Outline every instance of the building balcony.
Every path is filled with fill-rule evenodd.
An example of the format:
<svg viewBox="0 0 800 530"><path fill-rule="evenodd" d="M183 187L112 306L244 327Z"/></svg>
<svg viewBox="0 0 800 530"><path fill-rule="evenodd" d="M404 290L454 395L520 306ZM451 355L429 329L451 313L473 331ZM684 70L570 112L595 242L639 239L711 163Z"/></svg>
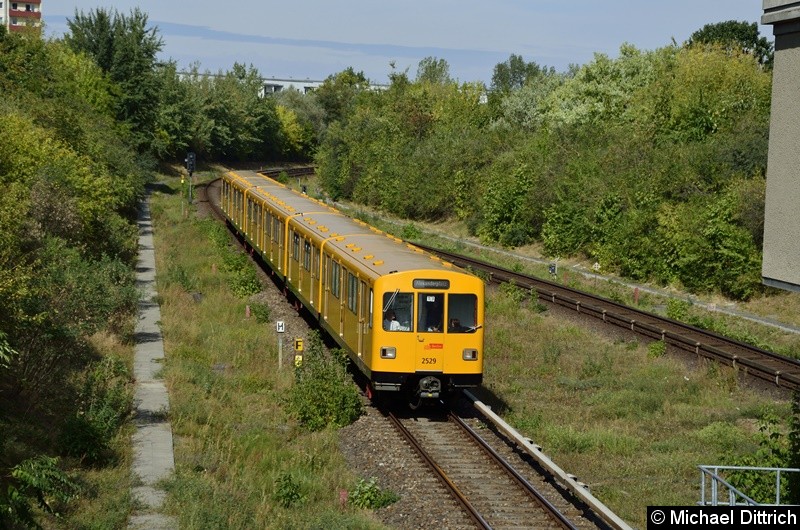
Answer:
<svg viewBox="0 0 800 530"><path fill-rule="evenodd" d="M12 19L16 17L20 19L30 19L41 20L41 11L33 11L17 10L9 9L9 18Z"/></svg>

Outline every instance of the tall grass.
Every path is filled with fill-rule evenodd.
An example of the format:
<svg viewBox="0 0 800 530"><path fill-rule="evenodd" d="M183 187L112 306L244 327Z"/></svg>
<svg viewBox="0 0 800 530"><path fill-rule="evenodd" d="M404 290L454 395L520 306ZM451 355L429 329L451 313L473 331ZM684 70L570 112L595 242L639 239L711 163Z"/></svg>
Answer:
<svg viewBox="0 0 800 530"><path fill-rule="evenodd" d="M354 488L359 478L351 475L337 447L337 433L333 428L312 432L302 428L284 409L283 400L293 383L293 370L287 367L279 371L274 328L261 319L245 318L246 299L236 295L252 287L252 275L242 271L240 259L232 258L215 221L197 219L192 213L183 219L178 195L153 195L152 202L158 278L166 359L164 374L170 393L170 418L175 438L176 473L167 484L167 509L177 517L182 528L380 528L365 511L339 505L339 490Z"/></svg>

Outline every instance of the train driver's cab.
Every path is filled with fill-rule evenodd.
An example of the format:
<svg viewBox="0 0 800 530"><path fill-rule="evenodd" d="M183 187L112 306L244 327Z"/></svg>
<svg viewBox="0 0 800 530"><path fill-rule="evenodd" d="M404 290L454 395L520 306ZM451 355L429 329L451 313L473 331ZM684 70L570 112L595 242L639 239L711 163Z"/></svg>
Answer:
<svg viewBox="0 0 800 530"><path fill-rule="evenodd" d="M438 293L432 292L404 293L397 291L384 293L382 302L383 312L383 329L387 331L408 332L412 331L432 333L472 333L480 327L477 321L478 310L477 305L478 300L475 294ZM415 310L415 293L416 295L416 313Z"/></svg>

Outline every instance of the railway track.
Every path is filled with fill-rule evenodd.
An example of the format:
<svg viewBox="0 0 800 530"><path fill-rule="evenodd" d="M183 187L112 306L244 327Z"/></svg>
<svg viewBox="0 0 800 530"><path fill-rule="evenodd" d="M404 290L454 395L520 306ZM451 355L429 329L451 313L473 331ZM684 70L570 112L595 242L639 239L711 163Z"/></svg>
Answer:
<svg viewBox="0 0 800 530"><path fill-rule="evenodd" d="M745 374L773 383L779 387L791 390L800 390L800 361L790 358L687 324L628 306L546 280L522 274L475 259L417 244L421 248L461 267L486 272L490 281L497 283L513 282L519 288L535 292L540 301L569 308L583 315L601 320L609 324L621 327L654 340L662 340L668 344L733 367Z"/></svg>
<svg viewBox="0 0 800 530"><path fill-rule="evenodd" d="M313 166L301 166L303 167L285 168L273 168L259 171L260 174L275 179L282 174L284 174L289 177L297 177L309 175L314 175L316 168Z"/></svg>
<svg viewBox="0 0 800 530"><path fill-rule="evenodd" d="M476 525L481 528L533 528L537 529L558 528L574 529L578 528L552 504L529 482L518 473L474 430L462 419L452 412L441 415L430 414L424 417L401 417L391 412L387 417L429 467L436 473L442 483L458 501Z"/></svg>

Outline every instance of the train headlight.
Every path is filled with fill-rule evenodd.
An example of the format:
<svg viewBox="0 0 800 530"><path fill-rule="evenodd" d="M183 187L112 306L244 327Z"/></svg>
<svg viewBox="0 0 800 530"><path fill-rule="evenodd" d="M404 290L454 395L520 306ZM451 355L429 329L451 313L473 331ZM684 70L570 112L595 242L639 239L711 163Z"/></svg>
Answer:
<svg viewBox="0 0 800 530"><path fill-rule="evenodd" d="M473 361L477 360L478 356L478 350L473 348L465 348L462 353L462 356L463 360L469 361Z"/></svg>
<svg viewBox="0 0 800 530"><path fill-rule="evenodd" d="M392 359L396 358L396 348L394 347L382 347L381 350L380 354L381 358L386 359Z"/></svg>

